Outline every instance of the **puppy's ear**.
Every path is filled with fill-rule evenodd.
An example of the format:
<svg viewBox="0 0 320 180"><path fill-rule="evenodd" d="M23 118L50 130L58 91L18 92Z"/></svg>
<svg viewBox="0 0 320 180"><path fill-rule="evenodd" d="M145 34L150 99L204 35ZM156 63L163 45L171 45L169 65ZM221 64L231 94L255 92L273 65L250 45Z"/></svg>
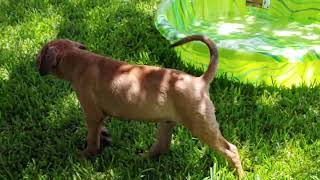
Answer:
<svg viewBox="0 0 320 180"><path fill-rule="evenodd" d="M43 49L37 56L36 60L36 64L38 71L40 68L40 66L42 58L43 54L42 56L43 52L42 54Z"/></svg>
<svg viewBox="0 0 320 180"><path fill-rule="evenodd" d="M78 47L80 49L87 50L86 46L79 42L74 42L76 47Z"/></svg>
<svg viewBox="0 0 320 180"><path fill-rule="evenodd" d="M47 75L49 73L50 69L54 68L57 64L57 49L54 47L49 47L45 49L43 53L42 53L37 57L39 58L38 62L40 62L39 68L39 72L41 76Z"/></svg>

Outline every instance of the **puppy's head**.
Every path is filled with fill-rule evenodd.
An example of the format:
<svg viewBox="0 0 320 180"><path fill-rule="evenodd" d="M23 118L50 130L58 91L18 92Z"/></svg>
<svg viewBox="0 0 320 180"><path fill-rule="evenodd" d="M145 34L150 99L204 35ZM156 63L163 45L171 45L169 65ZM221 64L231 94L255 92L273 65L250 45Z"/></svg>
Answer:
<svg viewBox="0 0 320 180"><path fill-rule="evenodd" d="M84 45L78 42L73 41L65 39L58 39L50 42L43 46L40 52L37 56L36 62L38 70L41 76L47 75L51 71L56 69L59 63L64 52L68 51L69 50L80 49L85 50L86 48Z"/></svg>

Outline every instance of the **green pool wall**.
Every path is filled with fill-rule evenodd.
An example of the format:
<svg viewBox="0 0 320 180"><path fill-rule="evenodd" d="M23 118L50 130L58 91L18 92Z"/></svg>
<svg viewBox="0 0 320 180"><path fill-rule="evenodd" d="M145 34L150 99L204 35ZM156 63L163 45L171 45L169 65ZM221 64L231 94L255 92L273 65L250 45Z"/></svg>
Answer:
<svg viewBox="0 0 320 180"><path fill-rule="evenodd" d="M155 24L160 33L171 42L191 34L205 34L215 41L219 48L220 60L218 70L219 74L223 73L236 78L243 82L275 84L289 87L293 85L311 85L320 82L320 0L271 0L270 8L266 9L246 6L246 1L242 0L201 0L188 1L182 0L164 0L159 7ZM176 49L184 62L192 64L196 66L206 68L209 61L209 54L206 46L200 43L194 42Z"/></svg>

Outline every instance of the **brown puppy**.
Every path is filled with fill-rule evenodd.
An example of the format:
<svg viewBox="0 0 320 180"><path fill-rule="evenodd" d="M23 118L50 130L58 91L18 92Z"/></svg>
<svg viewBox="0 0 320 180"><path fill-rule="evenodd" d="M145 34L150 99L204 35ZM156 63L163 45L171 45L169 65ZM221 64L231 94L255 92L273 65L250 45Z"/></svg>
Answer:
<svg viewBox="0 0 320 180"><path fill-rule="evenodd" d="M148 156L156 156L169 150L172 130L175 127L176 123L180 123L190 130L193 136L198 137L202 142L207 144L212 148L216 150L224 156L236 170L239 176L244 176L239 155L236 146L228 142L221 134L215 116L215 111L214 106L209 97L209 85L214 78L218 60L218 54L217 49L213 42L206 37L198 35L194 35L184 38L171 46L177 46L192 41L203 41L209 48L211 61L207 71L201 77L196 77L177 70L150 66L136 65L131 65L121 61L114 60L109 57L104 57L85 50L84 45L73 41L60 39L51 41L43 47L37 58L37 62L40 74L43 75L50 73L62 79L70 81L75 91L85 115L88 130L87 141L87 148L81 152L82 156L87 157L94 156L99 152L100 144L100 136L102 129L104 129L103 121L105 117L112 116L130 119L157 122L159 123L156 141L148 152Z"/></svg>

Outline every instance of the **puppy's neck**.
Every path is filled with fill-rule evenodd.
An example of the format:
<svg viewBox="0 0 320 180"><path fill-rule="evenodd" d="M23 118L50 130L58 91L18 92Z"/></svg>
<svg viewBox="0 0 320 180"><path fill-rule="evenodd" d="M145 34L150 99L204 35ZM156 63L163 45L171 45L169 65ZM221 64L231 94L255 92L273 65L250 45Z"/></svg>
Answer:
<svg viewBox="0 0 320 180"><path fill-rule="evenodd" d="M86 58L86 54L90 53L88 51L80 50L73 50L64 53L61 58L60 61L57 66L52 72L52 74L56 75L58 78L72 82L75 78L89 66L90 62L90 58Z"/></svg>
<svg viewBox="0 0 320 180"><path fill-rule="evenodd" d="M51 72L59 78L62 79L72 82L77 80L79 78L90 68L104 69L108 69L104 74L112 73L112 72L117 70L121 65L126 64L126 63L119 61L114 60L111 58L106 57L98 55L94 53L84 50L73 50L64 53L59 63L55 69Z"/></svg>

